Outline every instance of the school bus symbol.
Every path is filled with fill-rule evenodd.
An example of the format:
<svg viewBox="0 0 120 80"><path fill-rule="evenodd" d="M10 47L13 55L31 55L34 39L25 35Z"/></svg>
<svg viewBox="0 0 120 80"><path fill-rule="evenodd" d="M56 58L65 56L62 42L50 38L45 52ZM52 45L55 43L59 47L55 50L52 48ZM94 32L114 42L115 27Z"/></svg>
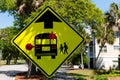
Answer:
<svg viewBox="0 0 120 80"><path fill-rule="evenodd" d="M49 33L41 33L43 34L39 34L35 36L35 43L34 41L35 45L35 57L36 55L37 59L41 59L41 56L51 56L52 59L55 59L55 56L57 56L57 36L56 35L52 33L53 34Z"/></svg>

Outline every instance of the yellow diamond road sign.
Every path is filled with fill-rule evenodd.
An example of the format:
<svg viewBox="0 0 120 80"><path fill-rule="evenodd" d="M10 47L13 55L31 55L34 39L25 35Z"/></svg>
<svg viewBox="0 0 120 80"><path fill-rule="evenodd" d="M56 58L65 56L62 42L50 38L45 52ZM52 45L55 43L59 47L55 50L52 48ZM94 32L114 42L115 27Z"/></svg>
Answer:
<svg viewBox="0 0 120 80"><path fill-rule="evenodd" d="M77 48L82 44L84 40L82 36L72 27L62 18L52 9L50 7L46 7L42 12L35 17L29 25L28 25L22 30L17 34L15 38L13 38L12 42L16 48L17 47L32 63L33 63L48 77L52 77L52 76L60 67L68 58L75 50Z"/></svg>

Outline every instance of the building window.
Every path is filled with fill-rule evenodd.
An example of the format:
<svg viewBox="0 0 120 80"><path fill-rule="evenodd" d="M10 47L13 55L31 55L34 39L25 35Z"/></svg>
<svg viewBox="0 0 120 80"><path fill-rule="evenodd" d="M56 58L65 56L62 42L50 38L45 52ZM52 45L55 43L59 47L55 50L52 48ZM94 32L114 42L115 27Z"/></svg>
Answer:
<svg viewBox="0 0 120 80"><path fill-rule="evenodd" d="M120 46L119 45L115 45L114 47L113 45L114 50L120 50Z"/></svg>
<svg viewBox="0 0 120 80"><path fill-rule="evenodd" d="M115 37L118 38L120 37L120 32L115 32Z"/></svg>
<svg viewBox="0 0 120 80"><path fill-rule="evenodd" d="M90 56L93 56L93 46L90 46Z"/></svg>
<svg viewBox="0 0 120 80"><path fill-rule="evenodd" d="M103 46L102 49L101 53L102 52L103 53L107 53L107 46ZM101 46L98 47L101 49Z"/></svg>

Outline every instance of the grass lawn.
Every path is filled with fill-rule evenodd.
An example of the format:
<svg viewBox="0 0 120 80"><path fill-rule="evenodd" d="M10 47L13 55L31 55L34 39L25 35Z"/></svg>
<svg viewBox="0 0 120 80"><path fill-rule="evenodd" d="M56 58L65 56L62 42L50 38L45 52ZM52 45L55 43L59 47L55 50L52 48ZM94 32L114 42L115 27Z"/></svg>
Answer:
<svg viewBox="0 0 120 80"><path fill-rule="evenodd" d="M68 73L68 75L70 75L76 78L76 80L120 80L120 72L119 74L120 71L117 71L118 73L102 74L100 75L95 72L95 70L87 69L82 70L78 69L79 70L70 70Z"/></svg>
<svg viewBox="0 0 120 80"><path fill-rule="evenodd" d="M91 76L95 75L95 71L90 69L86 69L82 70L81 69L77 70L71 70L67 73L76 74L80 74L86 76Z"/></svg>
<svg viewBox="0 0 120 80"><path fill-rule="evenodd" d="M72 76L77 80L92 80L91 77L91 76L95 76L96 75L94 70L88 69L80 70L82 69L78 69L76 70L70 70L68 73L68 75Z"/></svg>
<svg viewBox="0 0 120 80"><path fill-rule="evenodd" d="M0 67L2 65L6 65L6 60L0 60ZM17 60L17 64L24 64L25 62L25 60ZM14 64L14 60L11 60L10 64Z"/></svg>

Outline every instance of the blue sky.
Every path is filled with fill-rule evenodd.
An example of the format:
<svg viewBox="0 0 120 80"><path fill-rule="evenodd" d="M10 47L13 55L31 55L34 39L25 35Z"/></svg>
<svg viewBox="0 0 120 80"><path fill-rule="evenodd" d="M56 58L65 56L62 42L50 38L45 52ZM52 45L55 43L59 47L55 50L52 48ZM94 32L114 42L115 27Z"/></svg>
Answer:
<svg viewBox="0 0 120 80"><path fill-rule="evenodd" d="M14 18L12 17L14 16L11 16L7 13L0 13L0 28L8 27L13 25Z"/></svg>
<svg viewBox="0 0 120 80"><path fill-rule="evenodd" d="M116 4L120 4L120 0L91 0L95 5L96 3L96 7L100 8L103 12L110 10L109 9L110 4L113 2L118 3ZM7 26L12 26L13 24L14 18L7 13L0 13L0 28L9 27Z"/></svg>
<svg viewBox="0 0 120 80"><path fill-rule="evenodd" d="M118 4L120 4L120 0L91 0L95 5L96 3L96 7L100 8L103 12L108 11L111 3L114 2Z"/></svg>

